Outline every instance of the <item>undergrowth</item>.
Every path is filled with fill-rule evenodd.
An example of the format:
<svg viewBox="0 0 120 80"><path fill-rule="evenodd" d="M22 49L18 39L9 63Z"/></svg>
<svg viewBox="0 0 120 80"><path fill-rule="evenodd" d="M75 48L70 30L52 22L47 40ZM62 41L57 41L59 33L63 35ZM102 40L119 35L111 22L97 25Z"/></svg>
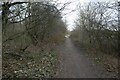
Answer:
<svg viewBox="0 0 120 80"><path fill-rule="evenodd" d="M57 55L55 51L56 50L52 50L46 51L48 50L42 50L44 51L33 53L32 53L28 51L23 52L17 51L3 53L3 72L2 77L5 78L43 78L41 77L49 78L53 77L56 73L55 72L57 59Z"/></svg>

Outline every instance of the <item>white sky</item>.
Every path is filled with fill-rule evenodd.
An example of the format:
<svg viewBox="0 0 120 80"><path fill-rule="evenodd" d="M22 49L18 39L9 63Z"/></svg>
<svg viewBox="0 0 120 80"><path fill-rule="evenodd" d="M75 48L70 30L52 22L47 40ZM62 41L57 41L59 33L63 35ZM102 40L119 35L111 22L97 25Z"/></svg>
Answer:
<svg viewBox="0 0 120 80"><path fill-rule="evenodd" d="M66 8L63 12L64 15L64 13L68 13L70 14L68 14L64 16L63 17L64 20L66 20L68 27L67 25L67 29L71 31L72 30L74 29L74 21L76 20L77 16L77 11L71 12L73 13L69 13L72 9L73 10L76 10L77 9L77 5L79 5L79 3L83 5L85 4L83 3L92 2L96 2L94 1L99 2L97 1L102 2L109 2L114 1L116 0L58 0L58 2L67 3L65 2L70 2L71 1L72 3L68 5L67 10ZM117 0L119 1L120 1L120 0ZM69 9L69 10L68 11L68 9Z"/></svg>
<svg viewBox="0 0 120 80"><path fill-rule="evenodd" d="M53 0L53 1L57 1L57 3L63 3L63 4L67 2L73 2L66 7L66 9L62 13L64 15L63 17L63 20L65 20L66 21L68 26L67 27L68 30L70 30L70 31L74 29L75 26L74 26L74 22L76 20L77 17L77 11L75 11L70 13L70 11L72 11L72 10L77 10L77 5L79 5L79 2L80 4L84 5L85 3L87 3L87 2L98 2L99 1L99 2L104 2L107 1L107 2L111 2L111 1L120 1L120 0ZM14 0L14 1L40 1L40 0ZM64 15L65 13L69 13L67 15ZM6 1L6 0L3 1ZM12 1L12 0L11 1ZM41 1L42 1L42 0ZM43 0L44 1L44 0Z"/></svg>

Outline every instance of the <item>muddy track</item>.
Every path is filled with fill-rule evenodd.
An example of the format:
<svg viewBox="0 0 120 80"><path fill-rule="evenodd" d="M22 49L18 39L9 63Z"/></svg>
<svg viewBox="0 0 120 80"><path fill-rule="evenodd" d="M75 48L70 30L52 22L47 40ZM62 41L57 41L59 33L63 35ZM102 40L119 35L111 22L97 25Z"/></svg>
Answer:
<svg viewBox="0 0 120 80"><path fill-rule="evenodd" d="M89 59L85 54L84 50L82 48L78 48L74 45L70 39L66 39L65 43L63 44L65 45L60 46L59 49L58 49L61 60L60 59L59 69L58 73L56 77L59 78L112 78L113 76L113 74L109 72L108 72L103 68L104 67L100 65L95 63L95 62Z"/></svg>

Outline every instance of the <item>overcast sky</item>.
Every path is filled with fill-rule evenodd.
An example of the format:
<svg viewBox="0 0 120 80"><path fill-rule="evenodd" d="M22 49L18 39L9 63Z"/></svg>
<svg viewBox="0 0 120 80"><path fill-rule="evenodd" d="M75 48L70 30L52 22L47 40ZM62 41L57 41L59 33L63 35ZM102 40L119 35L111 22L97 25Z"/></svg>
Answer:
<svg viewBox="0 0 120 80"><path fill-rule="evenodd" d="M64 13L68 13L70 14L68 14L65 16L63 16L63 19L67 21L67 25L69 25L67 27L69 31L70 29L70 31L74 29L74 21L76 20L77 16L77 11L71 12L73 13L69 13L72 9L73 10L76 10L77 8L77 4L78 6L80 2L81 5L84 5L84 3L91 2L99 2L97 1L103 2L107 2L116 1L114 0L57 0L62 3L71 2L69 1L73 2L66 7L68 8L63 11L63 15ZM117 0L119 1L120 1L120 0Z"/></svg>
<svg viewBox="0 0 120 80"><path fill-rule="evenodd" d="M87 3L87 2L98 2L99 1L99 2L111 2L111 1L120 1L120 0L53 0L53 1L57 1L58 3L63 3L63 4L67 2L72 2L71 4L70 3L62 13L63 14L63 20L66 20L68 26L67 27L68 30L70 30L70 31L74 29L75 26L74 26L74 21L76 20L77 17L77 11L76 10L77 10L77 5L79 5L80 2L81 5L84 5L85 3ZM40 0L11 0L11 1L40 1ZM75 10L74 12L71 12L72 10ZM65 14L67 13L67 15L64 15ZM4 1L7 1L7 0L4 0ZM2 0L3 1L3 0ZM42 1L42 0L41 1ZM43 0L44 1L44 0ZM70 12L71 12L71 13Z"/></svg>

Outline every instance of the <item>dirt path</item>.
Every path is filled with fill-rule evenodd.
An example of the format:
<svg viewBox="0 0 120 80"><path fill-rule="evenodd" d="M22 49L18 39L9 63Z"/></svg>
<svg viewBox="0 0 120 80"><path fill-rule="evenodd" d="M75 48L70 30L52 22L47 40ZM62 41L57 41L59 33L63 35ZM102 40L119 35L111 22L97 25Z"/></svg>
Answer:
<svg viewBox="0 0 120 80"><path fill-rule="evenodd" d="M112 74L106 71L103 67L99 65L94 63L95 62L91 60L86 56L85 55L82 48L80 49L76 48L76 46L72 43L70 39L66 39L65 44L64 42L64 46L63 44L59 49L61 61L59 65L59 71L56 77L59 78L111 78L112 76Z"/></svg>

